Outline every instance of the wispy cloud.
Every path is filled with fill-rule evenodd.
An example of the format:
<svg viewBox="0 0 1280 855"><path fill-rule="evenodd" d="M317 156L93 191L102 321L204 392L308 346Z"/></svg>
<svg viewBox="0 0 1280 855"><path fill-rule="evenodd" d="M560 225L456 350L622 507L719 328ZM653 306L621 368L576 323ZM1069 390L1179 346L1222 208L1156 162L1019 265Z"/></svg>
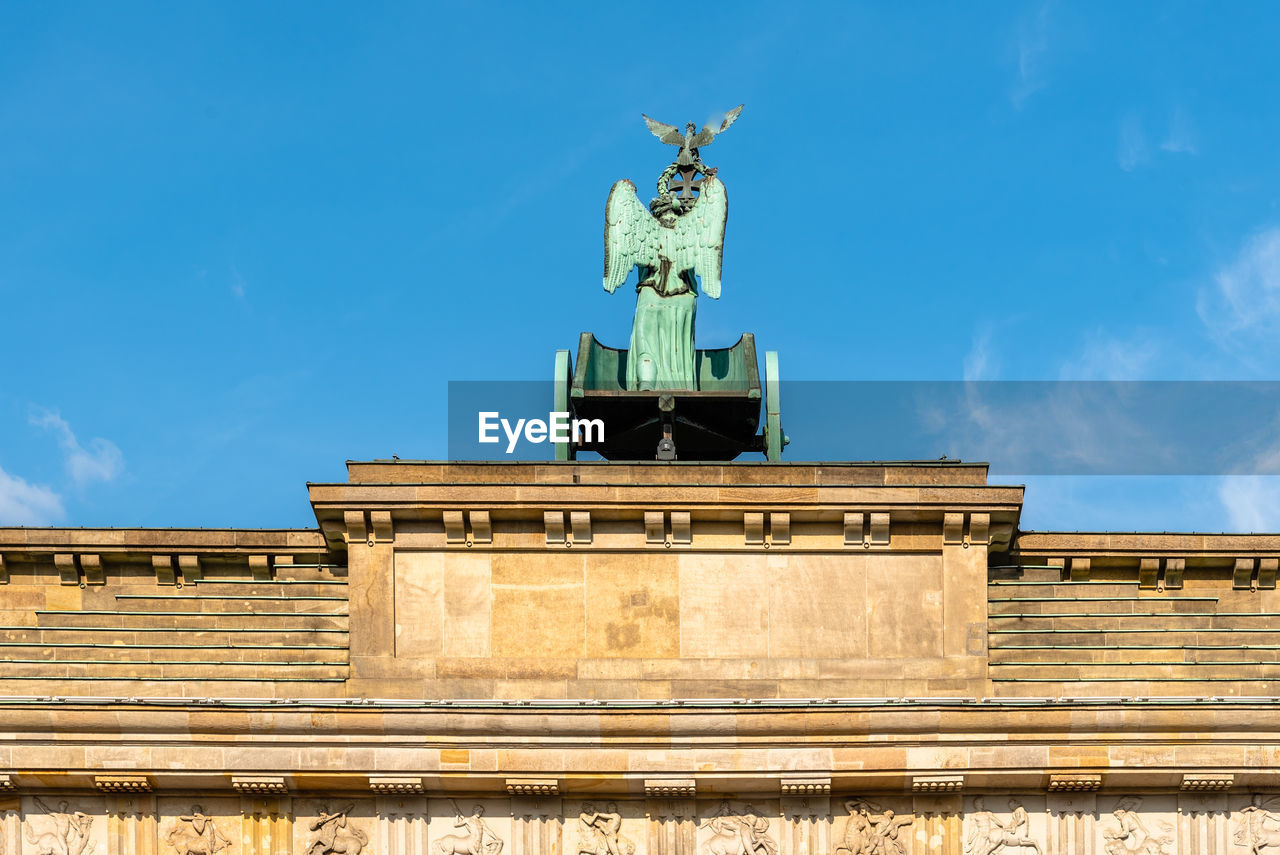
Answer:
<svg viewBox="0 0 1280 855"><path fill-rule="evenodd" d="M123 454L115 444L101 437L90 439L87 448L80 443L68 423L55 411L34 407L29 417L30 424L49 430L55 435L65 458L65 465L71 481L75 487L82 488L94 482L111 482L124 471Z"/></svg>
<svg viewBox="0 0 1280 855"><path fill-rule="evenodd" d="M1280 476L1240 475L1223 477L1218 488L1218 496L1227 514L1227 519L1231 529L1238 532L1280 532Z"/></svg>
<svg viewBox="0 0 1280 855"><path fill-rule="evenodd" d="M1241 355L1261 344L1269 350L1274 347L1275 336L1280 332L1280 227L1270 227L1247 239L1237 256L1214 274L1212 286L1203 287L1198 294L1197 311L1213 337L1226 349Z"/></svg>
<svg viewBox="0 0 1280 855"><path fill-rule="evenodd" d="M1028 99L1047 85L1044 77L1043 60L1048 47L1048 31L1051 2L1044 2L1039 5L1034 15L1028 16L1019 22L1017 38L1018 71L1015 83L1010 93L1010 98L1015 109L1021 109Z"/></svg>
<svg viewBox="0 0 1280 855"><path fill-rule="evenodd" d="M992 344L992 330L988 327L984 327L975 333L971 348L964 360L963 367L963 379L967 382L987 380L993 379L998 374L999 366Z"/></svg>
<svg viewBox="0 0 1280 855"><path fill-rule="evenodd" d="M1059 375L1061 380L1096 380L1119 381L1144 379L1161 354L1160 342L1148 331L1137 331L1127 337L1118 337L1101 330L1095 330L1087 335L1080 353L1061 365Z"/></svg>
<svg viewBox="0 0 1280 855"><path fill-rule="evenodd" d="M1161 144L1161 149L1170 153L1197 154L1196 132L1189 116L1183 108L1175 108L1171 118L1169 132Z"/></svg>
<svg viewBox="0 0 1280 855"><path fill-rule="evenodd" d="M1131 171L1148 160L1149 154L1147 140L1140 118L1135 114L1129 114L1121 120L1119 131L1117 149L1117 162L1124 171Z"/></svg>
<svg viewBox="0 0 1280 855"><path fill-rule="evenodd" d="M44 485L32 484L17 476L11 475L0 468L0 525L48 525L63 518L64 510L60 496L52 489Z"/></svg>

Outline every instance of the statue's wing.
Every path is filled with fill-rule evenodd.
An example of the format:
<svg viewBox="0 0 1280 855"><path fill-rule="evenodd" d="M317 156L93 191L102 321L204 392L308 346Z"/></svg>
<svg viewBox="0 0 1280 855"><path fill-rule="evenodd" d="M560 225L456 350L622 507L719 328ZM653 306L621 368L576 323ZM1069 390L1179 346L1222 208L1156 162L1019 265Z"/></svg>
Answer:
<svg viewBox="0 0 1280 855"><path fill-rule="evenodd" d="M726 113L719 129L716 133L723 133L731 125L735 122L740 115L745 105L741 103L739 106L731 110Z"/></svg>
<svg viewBox="0 0 1280 855"><path fill-rule="evenodd" d="M690 148L700 148L705 147L713 142L716 132L708 127L705 127L690 139Z"/></svg>
<svg viewBox="0 0 1280 855"><path fill-rule="evenodd" d="M624 178L613 185L606 204L606 219L604 231L605 251L603 285L606 291L613 293L626 279L633 267L639 264L653 264L657 254L660 226L637 196L635 185Z"/></svg>
<svg viewBox="0 0 1280 855"><path fill-rule="evenodd" d="M659 122L642 113L642 116L649 130L664 143L683 146L685 139L684 134L675 126Z"/></svg>
<svg viewBox="0 0 1280 855"><path fill-rule="evenodd" d="M727 196L724 185L714 176L708 176L703 181L699 198L690 211L677 219L675 226L675 251L673 258L677 270L693 269L701 280L701 291L710 298L718 299L720 295L723 244L727 219Z"/></svg>
<svg viewBox="0 0 1280 855"><path fill-rule="evenodd" d="M715 136L727 130L741 114L744 105L740 105L725 114L719 128L708 125L704 125L700 132L691 140L690 147L696 148L708 145L713 141Z"/></svg>

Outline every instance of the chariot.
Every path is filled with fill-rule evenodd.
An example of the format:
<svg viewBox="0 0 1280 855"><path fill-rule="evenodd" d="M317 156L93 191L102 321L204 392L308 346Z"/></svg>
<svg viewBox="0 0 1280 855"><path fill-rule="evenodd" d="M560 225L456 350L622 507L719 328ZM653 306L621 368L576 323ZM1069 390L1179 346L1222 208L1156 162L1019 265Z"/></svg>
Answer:
<svg viewBox="0 0 1280 855"><path fill-rule="evenodd" d="M558 459L575 459L580 451L596 452L609 461L647 460L729 461L746 452L762 452L769 461L778 461L787 440L781 426L778 364L776 352L765 353L765 379L762 386L753 335L747 332L732 347L695 350L695 389L630 390L626 383L628 351L604 346L589 332L581 333L576 362L567 349L556 352L555 409L580 420L599 419L604 423L603 440L557 444Z"/></svg>

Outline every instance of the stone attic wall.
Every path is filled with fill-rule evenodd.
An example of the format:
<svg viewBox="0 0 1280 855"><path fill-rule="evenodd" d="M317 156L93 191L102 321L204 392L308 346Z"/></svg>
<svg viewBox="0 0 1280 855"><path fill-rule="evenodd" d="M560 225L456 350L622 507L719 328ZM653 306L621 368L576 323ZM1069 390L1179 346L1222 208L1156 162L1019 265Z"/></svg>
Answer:
<svg viewBox="0 0 1280 855"><path fill-rule="evenodd" d="M270 533L259 546L216 544L216 532L182 532L105 530L9 530L0 530L4 580L0 587L0 655L6 660L0 679L6 694L163 696L292 695L334 691L348 676L348 614L345 569L315 552L285 553L290 546L320 542L315 532ZM13 544L20 537L42 536L46 545ZM249 540L243 533L226 533L226 540Z"/></svg>
<svg viewBox="0 0 1280 855"><path fill-rule="evenodd" d="M402 463L353 465L350 484L311 485L312 501L327 540L347 547L352 606L350 694L370 697L607 699L982 696L986 693L986 556L993 537L1009 538L1020 502L1022 489L986 486L982 468L834 466L420 465Z"/></svg>
<svg viewBox="0 0 1280 855"><path fill-rule="evenodd" d="M1021 535L1014 558L993 557L988 586L988 634L993 695L1212 696L1272 697L1280 693L1280 596L1275 587L1280 539L1274 536L1178 535L1110 535L1034 533Z"/></svg>
<svg viewBox="0 0 1280 855"><path fill-rule="evenodd" d="M1050 855L1224 855L1264 851L1280 842L1274 797L1253 805L1247 793L1191 792L1141 795L1082 792L1010 792L981 794L827 794L818 786L813 793L753 798L692 797L677 792L640 798L560 794L554 786L531 786L532 792L501 797L425 794L387 777L373 794L337 796L272 792L269 780L244 780L241 794L118 792L4 796L0 846L13 855L153 855L158 852L191 855L356 855L362 852L392 855L611 855L851 855L863 851L894 855L979 855L1022 852Z"/></svg>
<svg viewBox="0 0 1280 855"><path fill-rule="evenodd" d="M1280 631L1276 583L1280 536L1015 534L1022 488L986 485L982 467L861 465L422 465L353 463L350 483L309 485L320 529L295 531L0 529L0 694L60 696L458 699L945 698L1096 696L1274 696L1280 678Z"/></svg>

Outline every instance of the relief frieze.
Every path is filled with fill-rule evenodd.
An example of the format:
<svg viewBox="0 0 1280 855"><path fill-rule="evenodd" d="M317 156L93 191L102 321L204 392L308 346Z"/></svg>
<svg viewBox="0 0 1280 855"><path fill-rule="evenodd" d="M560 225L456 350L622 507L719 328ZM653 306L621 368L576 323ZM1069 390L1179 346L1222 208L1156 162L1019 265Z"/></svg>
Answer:
<svg viewBox="0 0 1280 855"><path fill-rule="evenodd" d="M128 808L115 797L39 795L15 797L1 855L735 855L1232 855L1280 855L1280 794L1214 793L1089 794L993 793L939 797L900 795L743 800L580 799L512 797L458 800L425 796L376 796L347 800L290 797L270 798L146 796Z"/></svg>

